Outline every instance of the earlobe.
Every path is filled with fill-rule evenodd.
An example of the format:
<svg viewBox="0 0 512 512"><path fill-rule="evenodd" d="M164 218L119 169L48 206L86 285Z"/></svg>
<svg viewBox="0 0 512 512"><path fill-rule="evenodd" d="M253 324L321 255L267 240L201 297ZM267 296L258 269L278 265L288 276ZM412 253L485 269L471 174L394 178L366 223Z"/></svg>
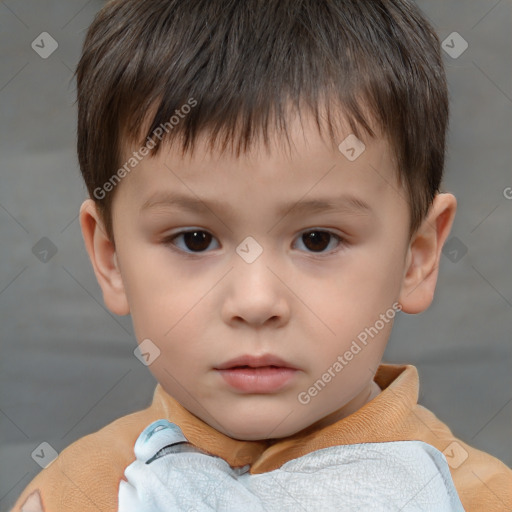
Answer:
<svg viewBox="0 0 512 512"><path fill-rule="evenodd" d="M399 301L404 312L412 314L420 313L428 308L432 302L437 280L442 248L448 236L452 226L456 210L456 198L451 194L444 193L436 195L427 216L413 236L410 242L406 259L405 271Z"/></svg>
<svg viewBox="0 0 512 512"><path fill-rule="evenodd" d="M129 307L114 245L107 235L100 215L95 203L92 199L87 199L81 206L79 215L81 228L85 246L92 264L96 277L103 293L104 302L109 310L115 314L122 316L129 314Z"/></svg>

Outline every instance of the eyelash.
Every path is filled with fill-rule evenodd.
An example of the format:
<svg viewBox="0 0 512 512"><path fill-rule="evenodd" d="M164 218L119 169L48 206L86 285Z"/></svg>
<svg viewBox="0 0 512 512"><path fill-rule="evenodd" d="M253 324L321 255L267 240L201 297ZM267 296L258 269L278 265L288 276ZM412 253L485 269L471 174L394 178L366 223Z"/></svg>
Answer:
<svg viewBox="0 0 512 512"><path fill-rule="evenodd" d="M338 245L336 248L326 252L321 252L307 251L314 257L324 257L336 253L348 245L346 240L344 238L332 231L324 229L309 229L299 234L298 239L300 239L304 235L312 233L326 233L337 239ZM204 253L211 252L206 250L205 251L191 252L179 248L175 245L174 240L187 233L199 232L200 233L209 233L208 231L200 229L190 229L175 233L163 239L162 243L178 253L184 254L189 257L196 257L200 256Z"/></svg>

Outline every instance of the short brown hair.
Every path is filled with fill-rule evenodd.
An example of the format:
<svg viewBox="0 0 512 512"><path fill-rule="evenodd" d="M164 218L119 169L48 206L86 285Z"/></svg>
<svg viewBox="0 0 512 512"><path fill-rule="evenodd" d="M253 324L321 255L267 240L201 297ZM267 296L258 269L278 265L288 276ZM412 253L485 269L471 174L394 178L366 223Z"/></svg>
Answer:
<svg viewBox="0 0 512 512"><path fill-rule="evenodd" d="M78 111L78 155L80 167L90 195L110 179L120 166L123 145L151 139L156 128L169 121L172 115L193 97L198 104L153 147L151 155L158 152L162 142L171 143L180 140L182 152L192 151L199 134L209 133L212 150L218 141L224 151L229 143L237 155L246 150L262 135L267 146L269 128L274 127L288 137L285 108L287 104L314 114L321 134L320 110L323 105L331 140L337 145L335 105L339 105L354 134L364 140L360 127L370 137L376 136L366 112L389 142L396 162L399 182L405 185L411 212L410 227L412 234L423 220L440 185L444 163L445 139L448 120L448 93L438 37L431 26L411 0L113 0L100 10L87 32L82 55L76 71ZM111 210L113 191L100 199L95 196L109 235L113 242Z"/></svg>

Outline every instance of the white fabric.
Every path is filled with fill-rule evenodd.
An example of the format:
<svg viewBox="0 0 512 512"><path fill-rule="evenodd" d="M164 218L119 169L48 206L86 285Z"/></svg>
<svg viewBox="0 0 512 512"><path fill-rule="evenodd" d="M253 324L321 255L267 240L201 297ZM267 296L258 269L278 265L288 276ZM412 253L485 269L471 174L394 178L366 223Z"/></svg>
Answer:
<svg viewBox="0 0 512 512"><path fill-rule="evenodd" d="M194 512L217 511L227 512L378 511L425 512L464 511L454 486L444 455L432 446L420 441L407 441L337 446L319 450L289 461L278 469L266 473L250 475L248 466L235 470L222 459L205 453L188 443L180 428L166 420L158 420L147 427L138 438L134 449L136 460L125 469L126 481L120 480L118 512Z"/></svg>

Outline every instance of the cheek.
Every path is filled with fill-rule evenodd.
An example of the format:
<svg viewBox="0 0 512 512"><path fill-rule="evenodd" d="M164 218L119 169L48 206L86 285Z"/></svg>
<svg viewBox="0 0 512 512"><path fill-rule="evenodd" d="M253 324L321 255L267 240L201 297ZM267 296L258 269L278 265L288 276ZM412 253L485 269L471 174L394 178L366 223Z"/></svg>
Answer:
<svg viewBox="0 0 512 512"><path fill-rule="evenodd" d="M370 250L366 248L352 254L346 258L324 278L320 280L316 279L299 292L299 296L304 297L309 310L306 314L312 319L307 322L309 329L306 339L320 339L326 349L320 356L321 364L327 367L335 361L337 356L349 351L348 357L359 362L348 365L353 369L346 373L350 373L362 365L368 367L378 364L390 334L394 318L398 309L392 307L399 294L402 268L396 261L398 251Z"/></svg>
<svg viewBox="0 0 512 512"><path fill-rule="evenodd" d="M361 250L340 261L329 274L320 280L315 278L301 290L301 296L307 298L304 302L336 332L341 327L349 325L365 325L374 321L391 306L399 294L402 275L402 267L398 264L394 254L386 254L382 251Z"/></svg>
<svg viewBox="0 0 512 512"><path fill-rule="evenodd" d="M119 248L119 261L122 272L124 285L133 318L146 316L154 321L155 318L168 318L168 322L172 321L173 317L182 313L187 303L187 293L190 294L190 276L172 263L171 257L166 253L165 248L142 241L137 240L132 242L129 246L125 245Z"/></svg>
<svg viewBox="0 0 512 512"><path fill-rule="evenodd" d="M199 365L197 355L205 350L202 344L206 344L204 333L208 325L212 325L210 304L207 295L211 282L200 283L198 277L194 278L186 273L177 269L170 269L168 262L159 262L157 258L149 259L153 264L143 267L133 258L128 281L127 292L136 339L140 342L148 337L159 347L162 357L159 362L167 361L167 365L176 371L177 365L183 367L185 360L187 367L192 368L195 360Z"/></svg>

